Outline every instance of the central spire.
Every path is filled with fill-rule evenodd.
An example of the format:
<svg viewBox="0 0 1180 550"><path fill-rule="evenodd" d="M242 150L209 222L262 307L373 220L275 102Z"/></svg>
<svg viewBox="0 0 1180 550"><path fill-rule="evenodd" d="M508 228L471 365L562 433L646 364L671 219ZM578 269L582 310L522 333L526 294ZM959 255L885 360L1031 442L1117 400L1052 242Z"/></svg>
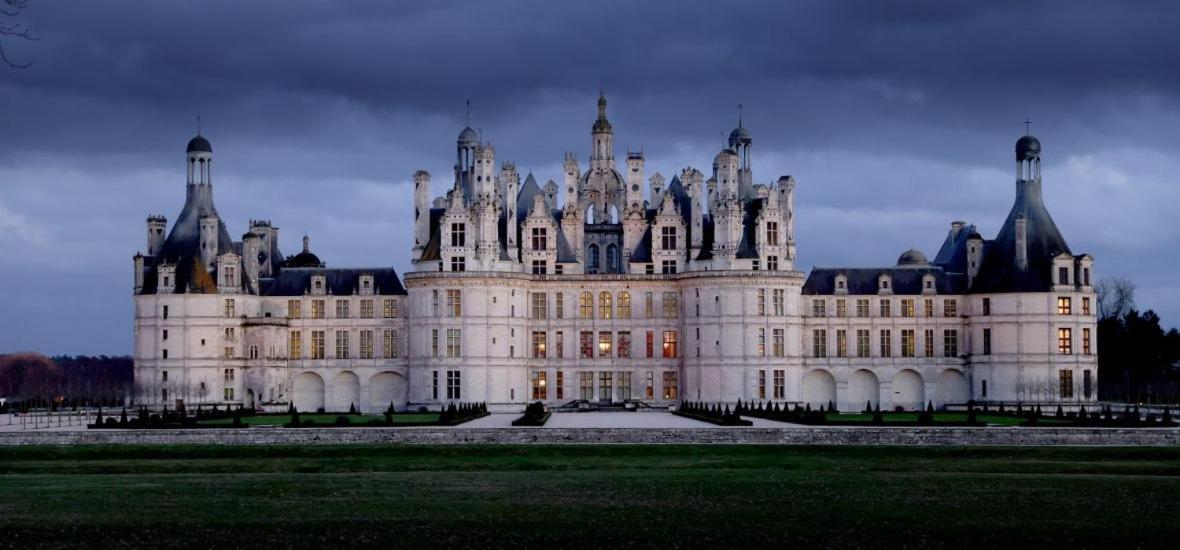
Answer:
<svg viewBox="0 0 1180 550"><path fill-rule="evenodd" d="M592 142L591 167L599 169L613 168L613 129L606 115L607 102L604 91L600 90L600 94L597 103L597 118L592 127Z"/></svg>

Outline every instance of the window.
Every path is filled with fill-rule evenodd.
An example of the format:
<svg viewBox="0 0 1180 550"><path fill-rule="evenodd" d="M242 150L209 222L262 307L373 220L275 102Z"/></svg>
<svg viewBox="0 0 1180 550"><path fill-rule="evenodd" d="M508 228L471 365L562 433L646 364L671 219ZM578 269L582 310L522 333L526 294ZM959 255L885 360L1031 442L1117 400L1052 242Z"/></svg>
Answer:
<svg viewBox="0 0 1180 550"><path fill-rule="evenodd" d="M324 318L325 314L325 301L321 299L316 300L312 300L311 304L312 306L312 318L316 319L320 319Z"/></svg>
<svg viewBox="0 0 1180 550"><path fill-rule="evenodd" d="M547 294L542 292L531 293L531 302L530 317L533 319L546 319L547 315Z"/></svg>
<svg viewBox="0 0 1180 550"><path fill-rule="evenodd" d="M618 301L617 312L620 319L631 319L631 295L626 291L621 291L618 296Z"/></svg>
<svg viewBox="0 0 1180 550"><path fill-rule="evenodd" d="M559 370L556 372L555 389L555 394L556 399L560 400L564 399L564 375L563 371Z"/></svg>
<svg viewBox="0 0 1180 550"><path fill-rule="evenodd" d="M162 359L168 359L168 349L162 349Z"/></svg>
<svg viewBox="0 0 1180 550"><path fill-rule="evenodd" d="M943 301L944 311L944 317L955 317L958 315L957 310L957 301L953 299L946 299Z"/></svg>
<svg viewBox="0 0 1180 550"><path fill-rule="evenodd" d="M869 317L869 300L866 298L856 299L856 309L857 307L856 316L859 318L865 318Z"/></svg>
<svg viewBox="0 0 1180 550"><path fill-rule="evenodd" d="M991 314L991 305L990 298L982 298L982 315L987 316Z"/></svg>
<svg viewBox="0 0 1180 550"><path fill-rule="evenodd" d="M812 299L812 317L826 317L826 301L823 299Z"/></svg>
<svg viewBox="0 0 1180 550"><path fill-rule="evenodd" d="M911 318L915 317L915 299L901 299L901 316L904 318Z"/></svg>
<svg viewBox="0 0 1180 550"><path fill-rule="evenodd" d="M534 400L547 400L547 381L546 379L547 373L543 371L535 371L532 373L531 388L532 388L531 397Z"/></svg>
<svg viewBox="0 0 1180 550"><path fill-rule="evenodd" d="M1082 328L1082 339L1083 355L1092 355L1091 340L1091 328Z"/></svg>
<svg viewBox="0 0 1180 550"><path fill-rule="evenodd" d="M1069 328L1058 328L1058 350L1059 354L1066 355L1072 354L1072 330Z"/></svg>
<svg viewBox="0 0 1180 550"><path fill-rule="evenodd" d="M583 358L593 358L593 333L590 331L581 331L579 335L580 345L580 356Z"/></svg>
<svg viewBox="0 0 1180 550"><path fill-rule="evenodd" d="M612 353L612 346L613 340L611 331L600 331L598 335L598 357L610 357Z"/></svg>
<svg viewBox="0 0 1180 550"><path fill-rule="evenodd" d="M653 292L645 292L645 316L650 319L654 317L654 296Z"/></svg>
<svg viewBox="0 0 1180 550"><path fill-rule="evenodd" d="M622 331L618 333L618 345L617 356L620 358L628 358L632 355L630 351L631 345L631 333L628 331Z"/></svg>
<svg viewBox="0 0 1180 550"><path fill-rule="evenodd" d="M654 399L654 375L653 371L646 371L645 376L645 398L651 400L649 399Z"/></svg>
<svg viewBox="0 0 1180 550"><path fill-rule="evenodd" d="M346 319L350 317L350 304L348 300L344 299L340 299L335 301L336 316L337 318Z"/></svg>
<svg viewBox="0 0 1180 550"><path fill-rule="evenodd" d="M1091 303L1089 297L1082 297L1082 314L1087 316L1091 315Z"/></svg>
<svg viewBox="0 0 1180 550"><path fill-rule="evenodd" d="M234 388L223 388L223 400L230 401L234 400Z"/></svg>
<svg viewBox="0 0 1180 550"><path fill-rule="evenodd" d="M760 316L766 316L766 289L757 289L757 314Z"/></svg>
<svg viewBox="0 0 1180 550"><path fill-rule="evenodd" d="M822 358L827 356L827 333L826 329L813 329L813 357ZM782 329L774 329L775 337L776 356L780 356L777 349L779 346L778 340Z"/></svg>
<svg viewBox="0 0 1180 550"><path fill-rule="evenodd" d="M844 318L848 316L847 299L841 298L836 299L836 316L839 318Z"/></svg>
<svg viewBox="0 0 1180 550"><path fill-rule="evenodd" d="M397 316L397 304L395 299L383 299L383 318L393 318Z"/></svg>
<svg viewBox="0 0 1180 550"><path fill-rule="evenodd" d="M785 371L780 369L773 370L773 395L774 399L785 399Z"/></svg>
<svg viewBox="0 0 1180 550"><path fill-rule="evenodd" d="M533 260L531 264L531 271L533 275L543 275L547 274L547 262L543 260Z"/></svg>
<svg viewBox="0 0 1180 550"><path fill-rule="evenodd" d="M446 310L449 317L461 317L462 313L462 297L461 290L455 289L448 289L446 292Z"/></svg>
<svg viewBox="0 0 1180 550"><path fill-rule="evenodd" d="M564 358L564 331L555 331L555 340L554 357L559 358Z"/></svg>
<svg viewBox="0 0 1180 550"><path fill-rule="evenodd" d="M836 341L837 345L836 354L837 358L848 358L848 347L847 330L841 329L836 330Z"/></svg>
<svg viewBox="0 0 1180 550"><path fill-rule="evenodd" d="M856 329L857 351L857 358L865 358L870 357L870 337L868 329Z"/></svg>
<svg viewBox="0 0 1180 550"><path fill-rule="evenodd" d="M374 356L374 347L373 330L360 330L360 359L372 359Z"/></svg>
<svg viewBox="0 0 1180 550"><path fill-rule="evenodd" d="M1069 285L1069 271L1068 267L1059 267L1058 272L1058 285Z"/></svg>
<svg viewBox="0 0 1180 550"><path fill-rule="evenodd" d="M611 396L613 383L613 373L610 371L599 371L599 400L611 400Z"/></svg>
<svg viewBox="0 0 1180 550"><path fill-rule="evenodd" d="M619 260L618 256L617 247L613 244L609 244L606 249L606 254L607 272L611 273L615 273L619 272L619 268L618 264Z"/></svg>
<svg viewBox="0 0 1180 550"><path fill-rule="evenodd" d="M224 340L232 342L236 340L235 335L235 327L226 327L223 332L224 332Z"/></svg>
<svg viewBox="0 0 1180 550"><path fill-rule="evenodd" d="M594 400L593 372L579 372L579 398L583 400Z"/></svg>
<svg viewBox="0 0 1180 550"><path fill-rule="evenodd" d="M934 301L932 298L924 299L924 309L925 317L930 318L934 317Z"/></svg>
<svg viewBox="0 0 1180 550"><path fill-rule="evenodd" d="M675 227L666 226L661 228L661 250L677 250L677 232Z"/></svg>
<svg viewBox="0 0 1180 550"><path fill-rule="evenodd" d="M588 258L587 262L588 266L588 272L595 273L600 265L599 247L595 244L591 244L588 248Z"/></svg>
<svg viewBox="0 0 1180 550"><path fill-rule="evenodd" d="M646 358L654 358L654 331L646 331Z"/></svg>
<svg viewBox="0 0 1180 550"><path fill-rule="evenodd" d="M663 292L663 313L665 318L675 318L679 317L680 310L679 305L679 294L676 292Z"/></svg>
<svg viewBox="0 0 1180 550"><path fill-rule="evenodd" d="M599 318L604 319L611 319L613 311L612 308L612 294L608 291L602 291L599 295Z"/></svg>
<svg viewBox="0 0 1180 550"><path fill-rule="evenodd" d="M767 269L773 271L778 269L779 262L778 261L778 256L774 255L767 256Z"/></svg>
<svg viewBox="0 0 1180 550"><path fill-rule="evenodd" d="M446 389L447 399L455 400L456 399L461 399L461 371L453 370L448 370L446 373Z"/></svg>
<svg viewBox="0 0 1180 550"><path fill-rule="evenodd" d="M988 391L987 380L982 380L981 383L981 396L983 397L987 397L988 393Z"/></svg>
<svg viewBox="0 0 1180 550"><path fill-rule="evenodd" d="M465 272L465 257L461 256L456 256L451 258L451 271L456 272Z"/></svg>
<svg viewBox="0 0 1180 550"><path fill-rule="evenodd" d="M432 290L431 297L431 301L432 315L436 317L440 316L440 295L438 290Z"/></svg>
<svg viewBox="0 0 1180 550"><path fill-rule="evenodd" d="M168 371L162 371L161 374L161 380L165 382L168 381Z"/></svg>
<svg viewBox="0 0 1180 550"><path fill-rule="evenodd" d="M674 400L678 399L679 392L678 389L678 373L669 371L663 373L663 398L666 400Z"/></svg>
<svg viewBox="0 0 1180 550"><path fill-rule="evenodd" d="M678 357L678 331L663 331L663 358L674 358Z"/></svg>
<svg viewBox="0 0 1180 550"><path fill-rule="evenodd" d="M231 346L228 346L223 348L224 353L223 354L224 358L229 359L233 359L235 356L235 348Z"/></svg>
<svg viewBox="0 0 1180 550"><path fill-rule="evenodd" d="M766 329L760 327L757 331L757 340L756 347L758 356L766 356Z"/></svg>
<svg viewBox="0 0 1180 550"><path fill-rule="evenodd" d="M934 332L931 328L924 331L924 357L934 357Z"/></svg>
<svg viewBox="0 0 1180 550"><path fill-rule="evenodd" d="M990 328L985 328L982 335L983 339L983 346L982 355L991 355L992 340L991 336L992 334Z"/></svg>
<svg viewBox="0 0 1180 550"><path fill-rule="evenodd" d="M954 329L946 329L944 332L944 357L958 357L958 331Z"/></svg>
<svg viewBox="0 0 1180 550"><path fill-rule="evenodd" d="M915 329L903 329L901 332L901 356L904 358L910 358L915 357L916 339Z"/></svg>
<svg viewBox="0 0 1180 550"><path fill-rule="evenodd" d="M311 359L325 359L325 331L319 330L321 331L312 331L311 350Z"/></svg>
<svg viewBox="0 0 1180 550"><path fill-rule="evenodd" d="M886 290L890 288L890 282L888 278L884 277L880 279L879 284L879 288L882 290Z"/></svg>
<svg viewBox="0 0 1180 550"><path fill-rule="evenodd" d="M766 370L759 370L757 380L757 391L758 399L762 400L766 399Z"/></svg>
<svg viewBox="0 0 1180 550"><path fill-rule="evenodd" d="M587 291L588 292L582 292L579 297L579 316L583 319L593 319L593 297L592 293Z"/></svg>
<svg viewBox="0 0 1180 550"><path fill-rule="evenodd" d="M383 358L395 358L399 356L398 334L396 330L386 329L383 333Z"/></svg>
<svg viewBox="0 0 1180 550"><path fill-rule="evenodd" d="M564 293L558 291L555 295L555 316L558 320L564 318Z"/></svg>
<svg viewBox="0 0 1180 550"><path fill-rule="evenodd" d="M661 263L661 273L666 275L667 274L677 274L677 262L674 260L663 260Z"/></svg>
<svg viewBox="0 0 1180 550"><path fill-rule="evenodd" d="M225 317L230 318L235 317L235 299L224 299L224 313Z"/></svg>
<svg viewBox="0 0 1180 550"><path fill-rule="evenodd" d="M360 305L361 309L360 314L361 318L374 318L374 304L372 299L360 299Z"/></svg>
<svg viewBox="0 0 1180 550"><path fill-rule="evenodd" d="M1083 286L1090 286L1090 268L1083 268Z"/></svg>
<svg viewBox="0 0 1180 550"><path fill-rule="evenodd" d="M235 378L235 369L223 369L223 381L233 381Z"/></svg>
<svg viewBox="0 0 1180 550"><path fill-rule="evenodd" d="M892 310L891 303L891 299L881 299L879 302L879 313L880 317L891 317Z"/></svg>
<svg viewBox="0 0 1180 550"><path fill-rule="evenodd" d="M547 333L544 331L532 331L532 358L545 358L547 353Z"/></svg>
<svg viewBox="0 0 1180 550"><path fill-rule="evenodd" d="M773 311L775 316L781 316L785 315L785 289L772 289L772 299Z"/></svg>
<svg viewBox="0 0 1180 550"><path fill-rule="evenodd" d="M162 318L164 319L168 319L169 310L169 306L165 305L163 306L162 307Z"/></svg>
<svg viewBox="0 0 1180 550"><path fill-rule="evenodd" d="M548 249L547 228L541 227L535 227L531 229L531 240L532 250L540 251Z"/></svg>
<svg viewBox="0 0 1180 550"><path fill-rule="evenodd" d="M892 347L891 330L886 329L880 331L879 339L880 357L892 357Z"/></svg>
<svg viewBox="0 0 1180 550"><path fill-rule="evenodd" d="M465 247L465 223L451 223L451 247Z"/></svg>
<svg viewBox="0 0 1180 550"><path fill-rule="evenodd" d="M1092 394L1092 387L1093 385L1091 371L1087 369L1083 371L1083 397L1086 399L1090 399Z"/></svg>
<svg viewBox="0 0 1180 550"><path fill-rule="evenodd" d="M289 332L288 345L288 358L294 360L302 359L302 333L298 330L293 330Z"/></svg>
<svg viewBox="0 0 1180 550"><path fill-rule="evenodd" d="M770 220L766 225L767 239L766 244L770 246L777 246L779 243L779 236L778 223Z"/></svg>
<svg viewBox="0 0 1180 550"><path fill-rule="evenodd" d="M439 395L439 381L438 370L432 372L432 389L431 396L432 394L432 399L437 400Z"/></svg>
<svg viewBox="0 0 1180 550"><path fill-rule="evenodd" d="M287 314L288 318L301 318L301 301L296 299L292 300L288 300L287 307Z"/></svg>
<svg viewBox="0 0 1180 550"><path fill-rule="evenodd" d="M335 335L336 349L336 359L349 359L350 341L350 331L338 330Z"/></svg>
<svg viewBox="0 0 1180 550"><path fill-rule="evenodd" d="M1060 315L1070 315L1072 310L1070 297L1058 297L1057 302L1057 313Z"/></svg>
<svg viewBox="0 0 1180 550"><path fill-rule="evenodd" d="M1061 399L1073 399L1073 372L1070 370L1059 370L1059 395Z"/></svg>
<svg viewBox="0 0 1180 550"><path fill-rule="evenodd" d="M439 357L440 352L439 329L431 329L431 357Z"/></svg>
<svg viewBox="0 0 1180 550"><path fill-rule="evenodd" d="M455 358L462 357L462 346L461 329L446 329L446 356L450 358Z"/></svg>

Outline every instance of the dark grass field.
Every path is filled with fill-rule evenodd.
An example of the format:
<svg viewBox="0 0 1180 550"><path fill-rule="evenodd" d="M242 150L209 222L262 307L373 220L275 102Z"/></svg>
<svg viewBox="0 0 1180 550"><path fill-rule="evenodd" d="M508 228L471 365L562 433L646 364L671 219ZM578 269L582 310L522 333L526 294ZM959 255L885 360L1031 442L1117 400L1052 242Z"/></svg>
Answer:
<svg viewBox="0 0 1180 550"><path fill-rule="evenodd" d="M0 448L0 545L16 547L230 547L253 548L369 546L417 548L637 547L812 548L837 547L1173 547L1180 538L1180 448L939 448L703 446L401 446L279 447L155 446Z"/></svg>

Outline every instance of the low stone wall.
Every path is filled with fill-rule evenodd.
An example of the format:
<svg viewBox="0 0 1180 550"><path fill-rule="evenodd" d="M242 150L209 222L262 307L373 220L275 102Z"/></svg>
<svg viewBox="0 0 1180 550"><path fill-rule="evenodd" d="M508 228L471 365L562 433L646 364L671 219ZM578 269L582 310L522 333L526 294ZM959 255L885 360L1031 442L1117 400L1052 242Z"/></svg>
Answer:
<svg viewBox="0 0 1180 550"><path fill-rule="evenodd" d="M1024 446L1028 445L1127 446L1180 445L1180 429L1082 428L1054 428L824 427L749 428L741 427L709 428L543 428L352 428L149 430L113 430L0 432L0 445L216 444L243 445L293 444L300 445L331 444L771 444L794 445L953 445Z"/></svg>

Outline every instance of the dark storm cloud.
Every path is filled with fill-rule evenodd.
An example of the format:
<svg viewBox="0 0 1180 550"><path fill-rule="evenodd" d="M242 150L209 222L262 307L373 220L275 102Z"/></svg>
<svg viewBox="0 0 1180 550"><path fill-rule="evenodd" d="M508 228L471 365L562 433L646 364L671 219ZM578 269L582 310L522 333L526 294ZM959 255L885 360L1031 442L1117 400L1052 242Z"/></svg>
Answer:
<svg viewBox="0 0 1180 550"><path fill-rule="evenodd" d="M1179 265L1167 243L1180 235L1165 207L1180 198L1175 185L1180 79L1172 64L1180 45L1180 7L1173 2L683 2L247 2L35 2L25 15L39 42L6 44L7 53L37 59L31 70L0 70L0 246L24 257L17 267L0 270L0 283L31 289L1 316L0 349L30 347L53 351L128 351L130 254L142 246L139 225L147 212L175 215L183 199L179 157L200 113L216 151L217 205L236 234L250 217L268 217L280 225L288 252L307 230L321 256L334 265L391 263L408 268L406 181L415 168L434 172L436 194L446 187L454 137L463 124L465 99L473 102L472 123L496 144L498 158L537 172L538 179L556 178L563 151L585 154L595 93L607 90L618 149L644 147L650 171L671 175L687 164L705 169L744 103L746 125L755 133L755 177L762 182L789 172L798 178L801 264L888 264L901 249L917 245L932 254L951 219L966 218L994 233L1011 200L1011 147L1027 115L1046 146L1046 190L1051 209L1073 247L1096 255L1102 271L1129 275L1141 283L1141 303L1161 309L1170 323L1180 318L1180 300L1168 275ZM68 342L50 334L71 302L80 319L99 319L102 330L80 321Z"/></svg>

